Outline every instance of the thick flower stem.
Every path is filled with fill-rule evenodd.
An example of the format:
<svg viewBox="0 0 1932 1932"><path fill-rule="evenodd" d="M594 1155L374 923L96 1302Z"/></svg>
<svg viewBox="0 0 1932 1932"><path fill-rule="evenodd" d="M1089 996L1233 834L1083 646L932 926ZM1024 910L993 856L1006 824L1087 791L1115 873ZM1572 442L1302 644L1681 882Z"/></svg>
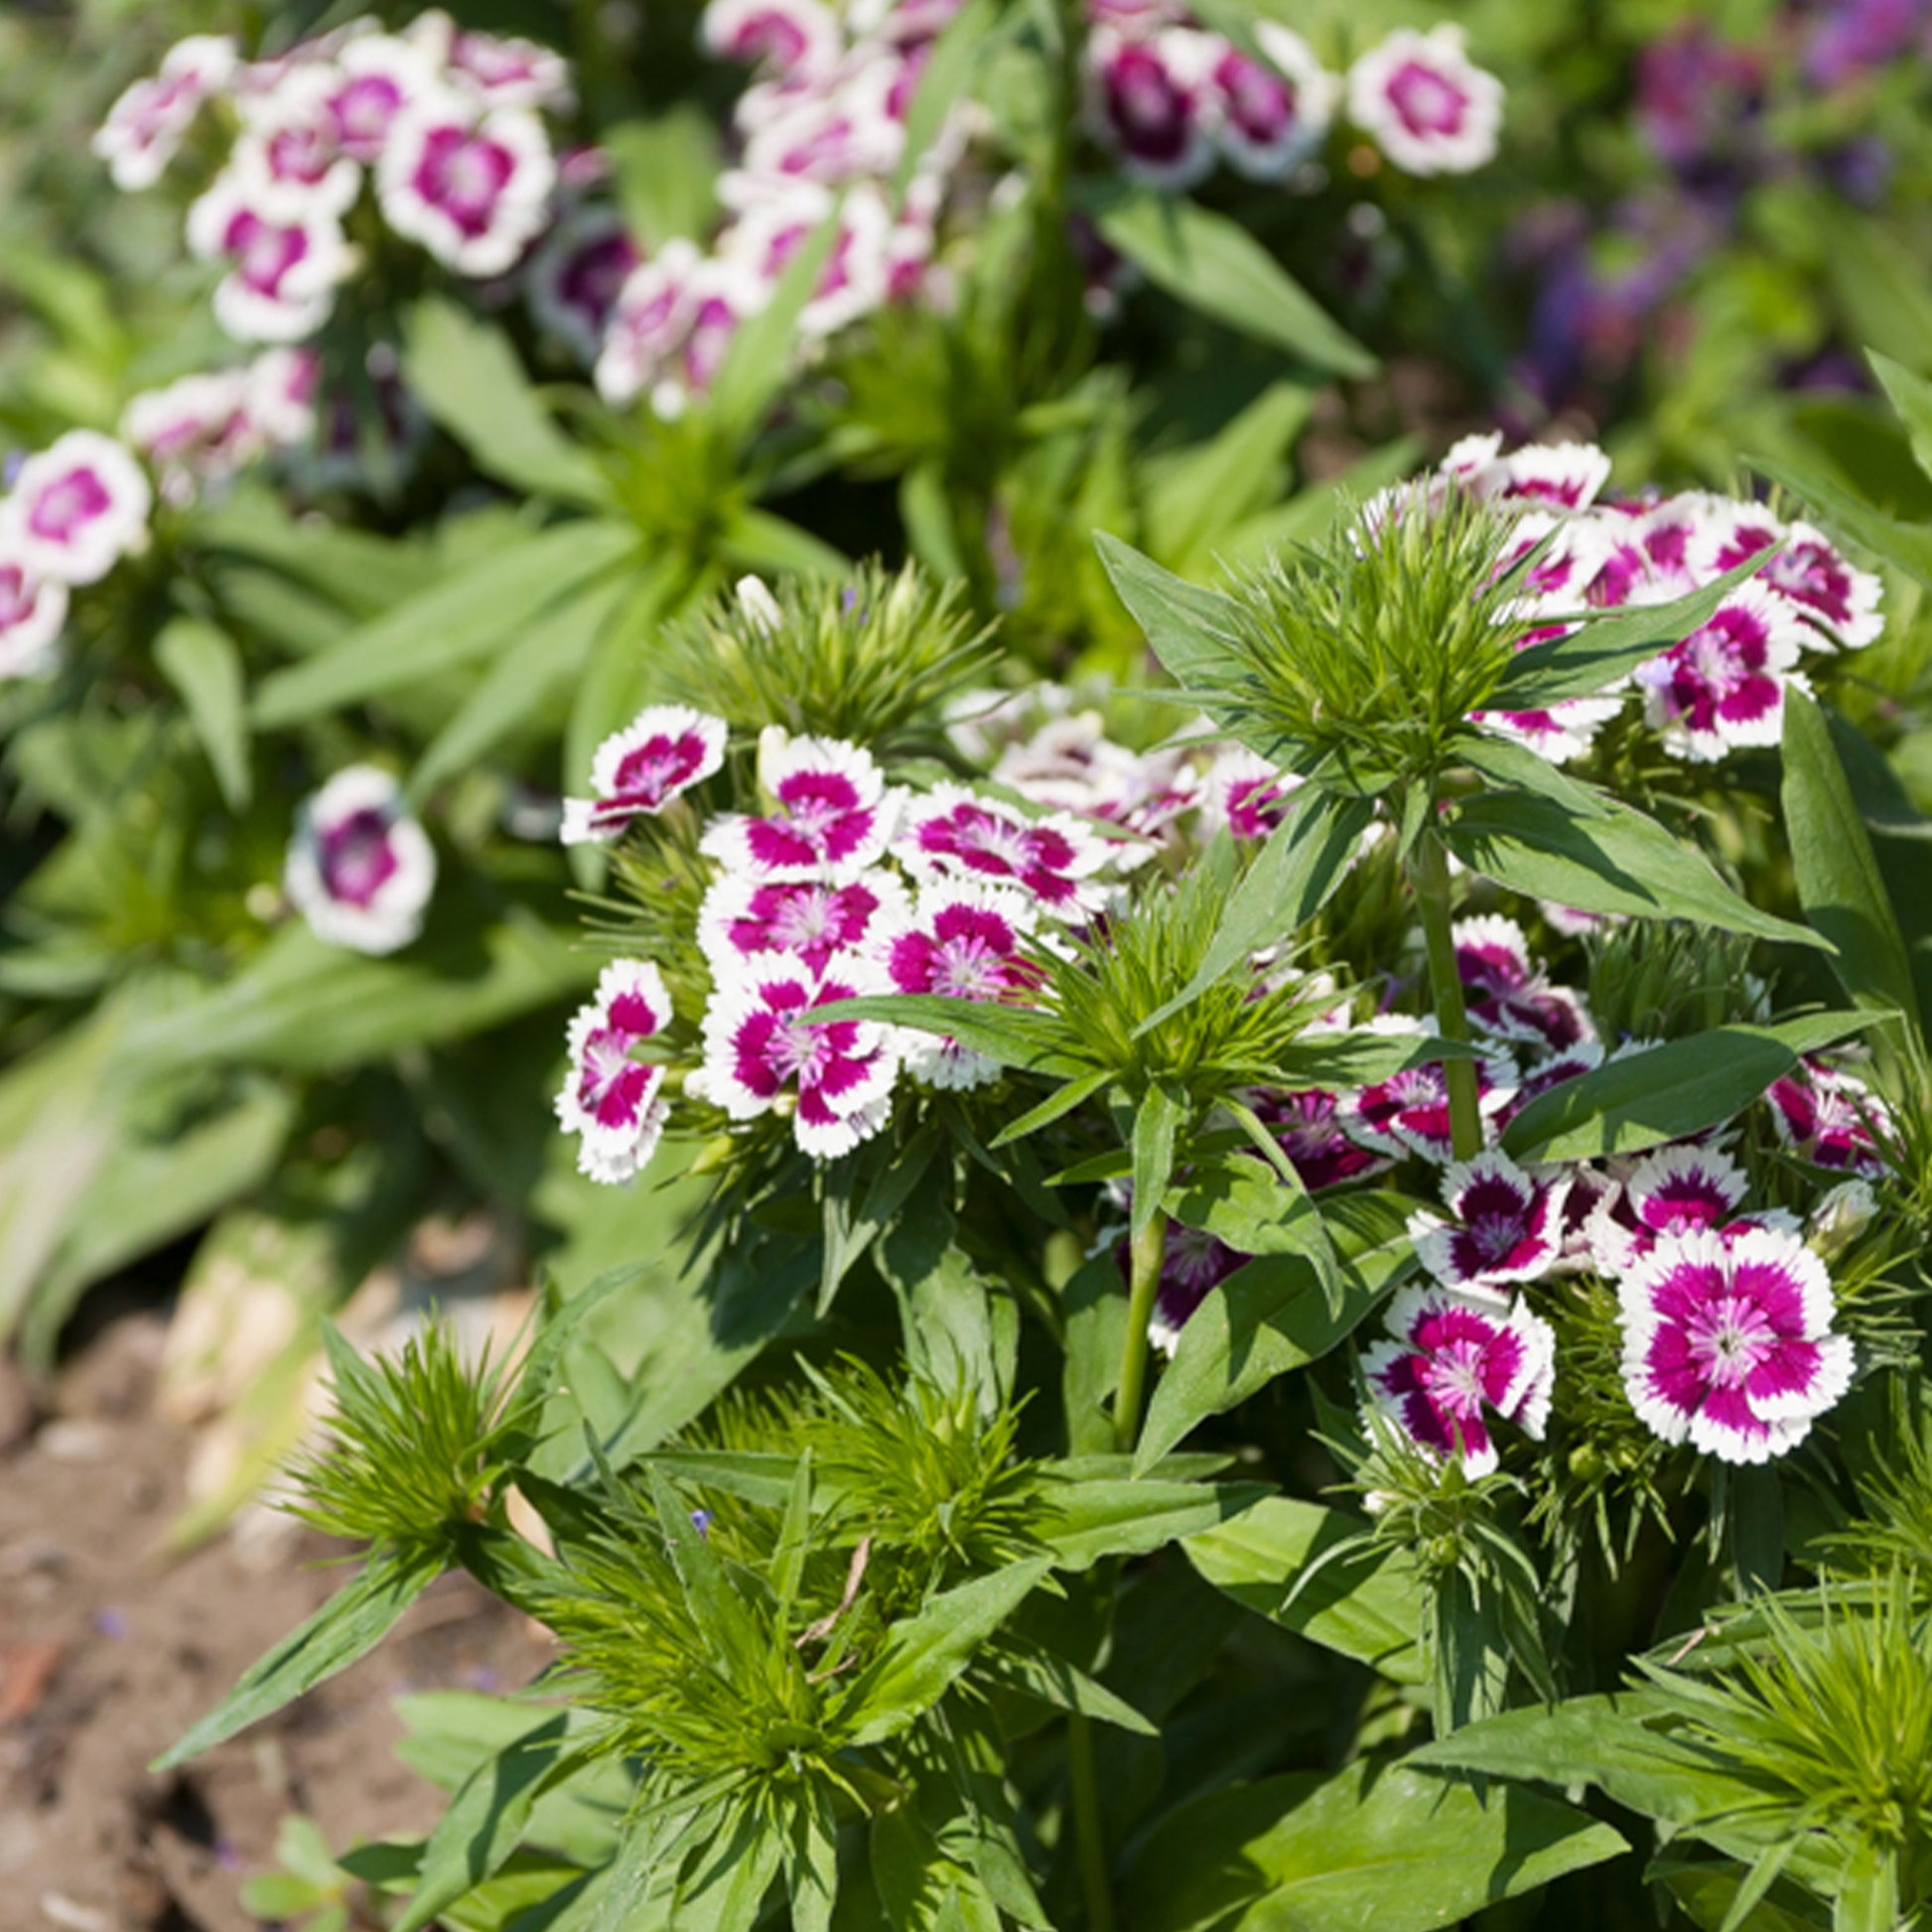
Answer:
<svg viewBox="0 0 1932 1932"><path fill-rule="evenodd" d="M1168 1220L1158 1209L1134 1238L1131 1249L1131 1287L1118 1389L1114 1412L1114 1438L1117 1450L1131 1452L1139 1434L1149 1346L1149 1329L1164 1261Z"/></svg>
<svg viewBox="0 0 1932 1932"><path fill-rule="evenodd" d="M1437 1031L1443 1038L1467 1044L1470 1036L1451 929L1449 883L1447 854L1435 832L1426 830L1418 838L1409 873L1423 923ZM1468 1161L1481 1151L1482 1138L1475 1065L1467 1059L1453 1058L1443 1063L1449 1106L1452 1153L1456 1161Z"/></svg>
<svg viewBox="0 0 1932 1932"><path fill-rule="evenodd" d="M1114 1932L1115 1918L1100 1807L1092 1722L1083 1712L1069 1713L1067 1735L1068 1776L1079 1873L1086 1910L1088 1932Z"/></svg>

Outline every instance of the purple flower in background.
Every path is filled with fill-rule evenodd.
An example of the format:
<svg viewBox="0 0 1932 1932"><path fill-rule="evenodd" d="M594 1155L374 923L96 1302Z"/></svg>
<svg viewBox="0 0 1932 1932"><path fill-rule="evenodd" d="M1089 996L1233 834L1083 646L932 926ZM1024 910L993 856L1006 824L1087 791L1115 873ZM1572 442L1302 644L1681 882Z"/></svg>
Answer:
<svg viewBox="0 0 1932 1932"><path fill-rule="evenodd" d="M1089 44L1088 119L1097 137L1119 156L1123 174L1151 186L1174 190L1193 186L1211 170L1215 160L1214 122L1219 100L1212 71L1222 43L1191 29L1168 28L1141 38L1126 38L1104 27L1094 33Z"/></svg>
<svg viewBox="0 0 1932 1932"><path fill-rule="evenodd" d="M1924 0L1830 0L1822 7L1806 38L1800 61L1807 78L1819 87L1837 87L1862 78L1867 73L1912 53L1924 57L1928 32L1932 27L1932 7Z"/></svg>
<svg viewBox="0 0 1932 1932"><path fill-rule="evenodd" d="M90 430L72 430L21 465L10 493L0 507L0 540L10 561L36 580L73 586L93 584L143 541L153 498L149 481L124 447L113 439Z"/></svg>
<svg viewBox="0 0 1932 1932"><path fill-rule="evenodd" d="M1174 1223L1169 1230L1150 1327L1150 1337L1155 1346L1170 1356L1177 1343L1181 1329L1211 1292L1241 1268L1251 1258L1232 1249L1210 1234ZM1122 1243L1122 1263L1126 1265L1127 1247Z"/></svg>
<svg viewBox="0 0 1932 1932"><path fill-rule="evenodd" d="M1638 57L1635 111L1639 130L1660 159L1683 175L1705 177L1749 140L1761 100L1765 68L1760 54L1720 41L1707 23L1692 18L1646 47Z"/></svg>
<svg viewBox="0 0 1932 1932"><path fill-rule="evenodd" d="M396 951L418 937L437 874L434 850L422 826L402 812L400 789L392 775L371 765L354 765L340 771L300 807L285 869L285 892L317 936L327 942L375 956Z"/></svg>
<svg viewBox="0 0 1932 1932"><path fill-rule="evenodd" d="M1317 1088L1294 1092L1255 1095L1252 1103L1255 1114L1268 1127L1307 1188L1312 1191L1387 1170L1389 1159L1350 1140L1340 1129L1337 1095Z"/></svg>

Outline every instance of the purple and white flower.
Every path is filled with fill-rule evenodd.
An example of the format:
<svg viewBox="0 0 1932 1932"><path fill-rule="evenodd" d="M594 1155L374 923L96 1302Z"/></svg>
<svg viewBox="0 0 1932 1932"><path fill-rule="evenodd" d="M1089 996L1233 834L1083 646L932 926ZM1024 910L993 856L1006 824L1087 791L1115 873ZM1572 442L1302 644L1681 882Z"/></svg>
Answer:
<svg viewBox="0 0 1932 1932"><path fill-rule="evenodd" d="M1572 990L1550 982L1538 963L1531 960L1525 935L1515 921L1498 915L1483 915L1458 922L1451 932L1468 1018L1484 1031L1501 1038L1524 1042L1547 1052L1563 1052L1594 1037L1594 1028L1580 998Z"/></svg>
<svg viewBox="0 0 1932 1932"><path fill-rule="evenodd" d="M1787 525L1757 504L1736 504L1725 514L1712 517L1691 539L1687 566L1699 577L1715 578L1776 544L1783 546L1751 580L1791 603L1813 627L1812 648L1861 648L1875 640L1883 629L1882 584L1875 575L1855 569L1822 533L1802 520Z"/></svg>
<svg viewBox="0 0 1932 1932"><path fill-rule="evenodd" d="M1854 1074L1813 1061L1807 1062L1801 1074L1786 1075L1773 1083L1766 1095L1780 1141L1800 1159L1817 1168L1870 1179L1882 1179L1891 1170L1877 1137L1892 1132L1890 1110Z"/></svg>
<svg viewBox="0 0 1932 1932"><path fill-rule="evenodd" d="M236 368L186 376L161 389L146 391L131 398L120 420L120 436L158 472L163 499L178 505L192 501L204 484L225 479L260 453L266 445L256 432L249 412L250 384L247 370Z"/></svg>
<svg viewBox="0 0 1932 1932"><path fill-rule="evenodd" d="M627 1183L647 1165L660 1139L670 1110L663 1094L664 1068L635 1058L635 1048L667 1028L672 1016L671 1002L657 967L644 961L621 959L610 963L600 975L594 999L574 1016L568 1034L569 1069L555 1104L562 1130L580 1136L579 1168L588 1177L606 1184Z"/></svg>
<svg viewBox="0 0 1932 1932"><path fill-rule="evenodd" d="M11 491L0 506L0 547L30 580L73 586L93 584L143 542L153 502L152 488L136 461L119 442L91 430L72 430L21 465Z"/></svg>
<svg viewBox="0 0 1932 1932"><path fill-rule="evenodd" d="M1210 821L1224 826L1235 840L1246 842L1269 838L1286 817L1293 791L1303 782L1297 775L1285 772L1261 755L1242 747L1231 748L1216 759L1208 773L1205 804Z"/></svg>
<svg viewBox="0 0 1932 1932"><path fill-rule="evenodd" d="M1426 34L1400 28L1355 62L1347 76L1349 116L1398 169L1415 176L1467 173L1491 161L1498 146L1503 94L1500 81L1468 61L1461 27L1443 23Z"/></svg>
<svg viewBox="0 0 1932 1932"><path fill-rule="evenodd" d="M421 825L402 811L400 788L391 774L371 765L354 765L338 772L300 807L283 877L286 896L321 940L367 954L384 955L408 945L419 935L436 878L435 852Z"/></svg>
<svg viewBox="0 0 1932 1932"><path fill-rule="evenodd" d="M698 940L721 982L740 976L767 954L801 959L813 974L823 974L835 954L863 952L876 955L905 923L909 913L905 890L897 876L879 867L843 881L804 880L772 882L732 874L714 884L699 911Z"/></svg>
<svg viewBox="0 0 1932 1932"><path fill-rule="evenodd" d="M336 212L325 205L301 205L232 169L224 173L191 207L186 230L190 248L201 258L229 265L212 298L216 320L228 335L242 342L289 343L312 335L329 318L337 288L348 275L353 260Z"/></svg>
<svg viewBox="0 0 1932 1932"><path fill-rule="evenodd" d="M1441 1189L1451 1220L1426 1210L1410 1215L1407 1227L1421 1265L1445 1287L1469 1295L1507 1299L1510 1284L1536 1280L1551 1272L1561 1256L1569 1177L1545 1169L1524 1170L1498 1149L1447 1167Z"/></svg>
<svg viewBox="0 0 1932 1932"><path fill-rule="evenodd" d="M556 224L532 257L524 285L525 298L535 323L590 364L601 352L621 292L644 258L621 213L614 209L586 206L577 209Z"/></svg>
<svg viewBox="0 0 1932 1932"><path fill-rule="evenodd" d="M867 750L842 740L791 736L781 727L769 726L759 735L759 785L776 809L762 817L732 814L718 819L704 837L702 850L732 870L765 882L849 877L877 863L891 840L899 800Z"/></svg>
<svg viewBox="0 0 1932 1932"><path fill-rule="evenodd" d="M156 75L134 82L114 101L91 141L92 153L107 163L113 184L123 192L138 192L153 186L174 156L203 103L220 90L234 72L237 59L234 41L226 37L194 36L177 43L166 55Z"/></svg>
<svg viewBox="0 0 1932 1932"><path fill-rule="evenodd" d="M763 69L784 79L809 82L826 79L837 68L844 45L837 17L818 0L710 0L700 20L700 45L714 57Z"/></svg>
<svg viewBox="0 0 1932 1932"><path fill-rule="evenodd" d="M1089 40L1087 121L1093 134L1118 157L1123 175L1149 186L1177 191L1195 185L1213 168L1220 95L1213 70L1225 43L1191 28L1171 27L1131 38L1104 27L1096 30Z"/></svg>
<svg viewBox="0 0 1932 1932"><path fill-rule="evenodd" d="M685 792L717 772L723 765L728 736L726 721L681 706L656 706L645 709L630 724L601 743L592 760L590 799L565 798L561 838L566 845L617 840L635 817L656 815Z"/></svg>
<svg viewBox="0 0 1932 1932"><path fill-rule="evenodd" d="M239 102L245 129L233 148L229 166L268 200L279 196L291 209L321 208L340 216L345 213L361 192L361 164L343 152L334 101L341 75L324 64L293 67L273 88L242 96Z"/></svg>
<svg viewBox="0 0 1932 1932"><path fill-rule="evenodd" d="M1397 1292L1386 1318L1390 1338L1373 1343L1363 1354L1362 1366L1372 1407L1395 1424L1419 1448L1442 1460L1456 1458L1470 1477L1491 1473L1500 1461L1490 1420L1493 1416L1521 1427L1532 1440L1540 1440L1546 1426L1554 1377L1555 1334L1551 1327L1519 1302L1502 1309L1441 1287L1410 1287Z"/></svg>
<svg viewBox="0 0 1932 1932"><path fill-rule="evenodd" d="M1256 1094L1250 1097L1251 1108L1276 1141L1308 1190L1311 1192L1385 1171L1391 1164L1386 1156L1358 1145L1341 1130L1338 1096L1322 1089L1308 1089L1291 1092Z"/></svg>
<svg viewBox="0 0 1932 1932"><path fill-rule="evenodd" d="M1606 1188L1593 1203L1587 1233L1597 1265L1607 1275L1624 1275L1662 1239L1702 1229L1724 1230L1733 1222L1747 1190L1746 1177L1733 1161L1719 1148L1682 1143L1661 1148L1643 1157L1620 1183Z"/></svg>
<svg viewBox="0 0 1932 1932"><path fill-rule="evenodd" d="M1786 601L1752 582L1732 593L1708 621L1662 655L1637 667L1633 679L1644 692L1647 722L1660 731L1665 751L1692 761L1716 761L1739 747L1776 745L1781 737L1784 689L1811 629Z"/></svg>
<svg viewBox="0 0 1932 1932"><path fill-rule="evenodd" d="M1832 1408L1848 1389L1855 1362L1851 1340L1830 1330L1836 1307L1824 1263L1793 1232L1746 1226L1725 1234L1706 1228L1663 1238L1620 1284L1624 1384L1635 1413L1662 1441L1693 1446L1729 1463L1756 1463L1784 1453L1803 1440L1815 1419Z"/></svg>
<svg viewBox="0 0 1932 1932"><path fill-rule="evenodd" d="M1068 814L1055 813L1030 819L1012 807L957 786L939 785L919 798L908 811L895 852L919 881L970 880L1016 886L1041 910L1059 918L1076 919L1098 909L1103 899L1098 876L1108 865L1114 848Z"/></svg>
<svg viewBox="0 0 1932 1932"><path fill-rule="evenodd" d="M335 57L335 84L329 102L340 152L369 168L381 162L402 116L434 97L441 89L437 60L411 40L383 34L362 34L345 41Z"/></svg>
<svg viewBox="0 0 1932 1932"><path fill-rule="evenodd" d="M447 72L452 79L490 108L565 110L574 103L567 61L553 50L521 37L503 37L477 30L460 29L451 36L447 57Z"/></svg>
<svg viewBox="0 0 1932 1932"><path fill-rule="evenodd" d="M1359 1144L1399 1158L1411 1152L1442 1166L1452 1160L1452 1138L1447 1077L1442 1063L1432 1062L1393 1074L1342 1097L1337 1115L1344 1132ZM1479 1111L1486 1141L1493 1137L1498 1117L1506 1111L1515 1095L1516 1071L1507 1054L1495 1053L1474 1061ZM1424 1035L1423 1023L1400 1016L1380 1016L1369 1023L1368 1032Z"/></svg>
<svg viewBox="0 0 1932 1932"><path fill-rule="evenodd" d="M1210 1293L1251 1260L1209 1233L1174 1223L1169 1228L1149 1330L1150 1342L1164 1355L1173 1356L1182 1329ZM1122 1241L1122 1266L1127 1267L1127 1244Z"/></svg>
<svg viewBox="0 0 1932 1932"><path fill-rule="evenodd" d="M452 92L417 101L394 127L377 167L378 196L384 219L395 232L417 241L440 261L466 277L497 275L513 266L546 223L557 169L542 122L528 109L497 107L483 113Z"/></svg>
<svg viewBox="0 0 1932 1932"><path fill-rule="evenodd" d="M1609 456L1595 445L1573 442L1552 445L1526 444L1504 456L1498 433L1466 436L1451 448L1442 466L1446 473L1484 501L1529 503L1561 515L1579 512L1592 504L1608 481L1611 466ZM1537 526L1535 536L1542 537L1550 525Z"/></svg>
<svg viewBox="0 0 1932 1932"><path fill-rule="evenodd" d="M921 889L914 917L880 950L893 990L989 1004L1025 1001L1037 986L1038 970L1028 954L1028 941L1035 922L1030 902L1013 891L942 880ZM902 1029L898 1050L907 1069L930 1086L960 1090L997 1079L1000 1064L949 1036Z"/></svg>
<svg viewBox="0 0 1932 1932"><path fill-rule="evenodd" d="M1321 143L1331 123L1340 92L1340 79L1323 68L1301 37L1274 20L1258 20L1254 38L1266 60L1260 63L1230 46L1221 46L1209 73L1218 98L1214 134L1222 154L1237 171L1255 180L1271 181L1284 179Z"/></svg>
<svg viewBox="0 0 1932 1932"><path fill-rule="evenodd" d="M795 1142L811 1159L838 1159L881 1129L889 1118L897 1065L889 1028L858 1020L813 1021L813 1009L891 989L880 967L861 955L834 955L821 976L796 959L771 958L719 987L703 1020L704 1064L687 1082L687 1091L722 1108L734 1121L789 1110Z"/></svg>
<svg viewBox="0 0 1932 1932"><path fill-rule="evenodd" d="M37 676L53 668L59 660L58 642L68 614L69 594L65 584L37 577L30 568L11 553L11 548L0 536L0 680Z"/></svg>

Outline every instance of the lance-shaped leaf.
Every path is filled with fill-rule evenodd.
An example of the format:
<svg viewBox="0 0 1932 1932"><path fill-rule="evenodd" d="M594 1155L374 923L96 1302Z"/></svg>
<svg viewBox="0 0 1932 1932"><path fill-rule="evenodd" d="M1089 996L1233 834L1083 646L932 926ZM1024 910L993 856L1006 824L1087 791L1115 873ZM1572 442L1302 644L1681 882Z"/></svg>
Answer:
<svg viewBox="0 0 1932 1932"><path fill-rule="evenodd" d="M1111 181L1091 196L1093 220L1107 242L1139 267L1150 281L1187 306L1320 369L1355 378L1372 374L1378 366L1375 356L1340 329L1242 225L1180 197Z"/></svg>
<svg viewBox="0 0 1932 1932"><path fill-rule="evenodd" d="M905 1729L940 1699L985 1642L1046 1575L1051 1566L1043 1557L1017 1564L934 1596L916 1613L890 1626L876 1657L852 1684L839 1708L839 1721L851 1744L874 1743Z"/></svg>
<svg viewBox="0 0 1932 1932"><path fill-rule="evenodd" d="M814 1023L865 1018L949 1036L1007 1066L1070 1078L1082 1076L1091 1069L1059 1051L1041 1016L1005 1005L927 994L905 995L870 995L812 1008Z"/></svg>
<svg viewBox="0 0 1932 1932"><path fill-rule="evenodd" d="M1830 942L1811 929L1761 911L1731 890L1696 848L1674 837L1655 820L1604 795L1592 796L1588 811L1542 791L1495 789L1457 802L1444 828L1445 842L1462 865L1511 891L1589 911L1658 918L1679 917L1721 929L1830 950Z"/></svg>
<svg viewBox="0 0 1932 1932"><path fill-rule="evenodd" d="M150 1766L157 1772L171 1769L265 1718L371 1651L442 1571L441 1558L409 1558L387 1553L374 1556L362 1573L247 1670L224 1701Z"/></svg>
<svg viewBox="0 0 1932 1932"><path fill-rule="evenodd" d="M1838 948L1832 967L1848 993L1862 1007L1886 1009L1902 1014L1915 1032L1922 1026L1910 959L1871 845L1821 709L1805 694L1793 690L1786 693L1783 733L1783 816L1800 899L1810 921Z"/></svg>
<svg viewBox="0 0 1932 1932"><path fill-rule="evenodd" d="M168 624L155 643L155 660L178 692L230 810L240 813L249 803L251 785L244 674L239 651L231 637L214 625L190 619L177 619Z"/></svg>
<svg viewBox="0 0 1932 1932"><path fill-rule="evenodd" d="M1768 549L1754 554L1710 585L1667 604L1577 614L1584 621L1570 634L1531 645L1518 652L1508 666L1489 709L1500 711L1539 711L1562 701L1600 693L1638 665L1699 629L1737 587L1753 576L1776 553Z"/></svg>
<svg viewBox="0 0 1932 1932"><path fill-rule="evenodd" d="M1272 1496L1233 1521L1187 1538L1182 1547L1196 1570L1208 1583L1259 1614L1336 1652L1355 1659L1398 1682L1417 1684L1427 1680L1428 1667L1418 1642L1428 1598L1423 1577L1408 1552L1366 1545L1361 1520L1313 1503Z"/></svg>
<svg viewBox="0 0 1932 1932"><path fill-rule="evenodd" d="M1102 531L1094 536L1097 550L1118 595L1142 628L1161 665L1178 685L1192 687L1216 684L1238 669L1239 659L1232 654L1228 639L1235 634L1235 606L1224 594L1190 584L1116 537Z"/></svg>
<svg viewBox="0 0 1932 1932"><path fill-rule="evenodd" d="M1525 1107L1505 1132L1502 1145L1516 1160L1571 1161L1637 1152L1694 1134L1728 1120L1758 1098L1776 1080L1793 1071L1803 1055L1818 1051L1872 1024L1880 1016L1846 1012L1815 1014L1764 1028L1739 1024L1717 1028L1619 1058L1549 1090Z"/></svg>
<svg viewBox="0 0 1932 1932"><path fill-rule="evenodd" d="M1158 1736L1158 1727L1130 1704L1063 1657L1044 1646L1009 1636L986 1659L986 1674L990 1682L1062 1710L1073 1711L1137 1734Z"/></svg>
<svg viewBox="0 0 1932 1932"><path fill-rule="evenodd" d="M1136 1900L1135 1932L1434 1932L1499 1901L1628 1850L1618 1833L1567 1805L1516 1787L1493 1784L1483 1793L1398 1765L1357 1762L1331 1779L1306 1773L1275 1777L1183 1803L1143 1840L1126 1875L1125 1890Z"/></svg>
<svg viewBox="0 0 1932 1932"><path fill-rule="evenodd" d="M1107 1477L1062 1482L1053 1480L1056 1465L1048 1464L1043 1472L1041 1506L1035 1530L1052 1552L1054 1568L1078 1572L1109 1556L1142 1555L1235 1517L1269 1493L1264 1484L1242 1483L1211 1486L1157 1478L1130 1479Z"/></svg>
<svg viewBox="0 0 1932 1932"><path fill-rule="evenodd" d="M1824 470L1757 455L1750 459L1750 467L1805 501L1820 516L1820 520L1883 559L1898 566L1922 584L1932 587L1932 530L1900 522L1853 494Z"/></svg>

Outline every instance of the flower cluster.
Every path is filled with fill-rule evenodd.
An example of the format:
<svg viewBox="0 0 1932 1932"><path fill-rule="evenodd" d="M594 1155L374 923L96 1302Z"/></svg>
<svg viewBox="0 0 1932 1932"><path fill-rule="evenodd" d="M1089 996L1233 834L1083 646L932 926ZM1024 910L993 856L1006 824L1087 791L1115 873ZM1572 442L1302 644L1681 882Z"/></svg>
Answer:
<svg viewBox="0 0 1932 1932"><path fill-rule="evenodd" d="M1564 621L1584 611L1666 603L1708 586L1750 559L1772 552L1757 573L1731 592L1705 623L1600 695L1566 700L1544 711L1485 713L1483 722L1559 762L1582 757L1603 724L1619 715L1633 692L1666 754L1681 760L1713 763L1740 748L1779 742L1786 687L1805 688L1802 659L1856 650L1873 641L1881 627L1879 579L1852 565L1813 525L1779 518L1761 505L1699 491L1627 499L1603 496L1609 459L1591 445L1527 446L1506 454L1497 435L1458 442L1424 488L1439 492L1457 488L1518 514L1516 556L1543 546L1526 577L1524 609L1539 621L1523 638L1525 646L1564 633Z"/></svg>
<svg viewBox="0 0 1932 1932"><path fill-rule="evenodd" d="M733 111L735 163L718 184L727 218L705 245L673 240L646 260L610 220L593 219L546 264L542 307L555 315L573 307L567 284L606 290L620 267L625 267L601 332L595 371L598 388L614 404L644 396L659 416L674 417L708 388L737 330L767 303L788 266L829 222L834 228L814 286L797 320L797 335L808 348L890 302L911 299L926 282L951 173L966 145L971 111L956 107L901 180L909 109L934 39L957 9L951 5L851 8L842 16L814 0L712 0L700 23L700 42L710 54L757 69ZM588 332L593 304L580 296L573 305L586 327L568 332L580 342Z"/></svg>
<svg viewBox="0 0 1932 1932"><path fill-rule="evenodd" d="M133 397L121 415L120 436L155 471L163 499L180 507L194 501L206 487L218 486L240 471L273 454L303 448L314 438L318 424L316 398L321 366L311 350L282 348L267 350L245 365L192 375Z"/></svg>
<svg viewBox="0 0 1932 1932"><path fill-rule="evenodd" d="M1251 180L1288 181L1320 149L1341 111L1399 172L1417 176L1465 173L1486 164L1496 151L1503 102L1500 82L1467 60L1460 27L1443 24L1426 34L1401 28L1360 56L1344 78L1325 69L1303 39L1274 20L1256 21L1253 56L1198 25L1184 10L1163 4L1124 6L1094 0L1088 49L1085 120L1128 178L1169 191L1192 187L1223 162Z"/></svg>
<svg viewBox="0 0 1932 1932"><path fill-rule="evenodd" d="M392 36L367 19L301 42L282 56L244 64L230 41L200 38L175 47L154 78L137 82L113 105L93 144L124 190L149 188L164 173L205 102L224 100L237 130L220 167L190 209L186 234L193 252L224 270L213 299L216 318L229 335L243 342L294 343L309 338L330 318L339 290L362 265L345 223L367 186L389 231L419 244L447 268L472 279L500 275L515 266L548 224L558 170L541 112L569 102L567 73L561 58L530 43L459 28L433 11Z"/></svg>

